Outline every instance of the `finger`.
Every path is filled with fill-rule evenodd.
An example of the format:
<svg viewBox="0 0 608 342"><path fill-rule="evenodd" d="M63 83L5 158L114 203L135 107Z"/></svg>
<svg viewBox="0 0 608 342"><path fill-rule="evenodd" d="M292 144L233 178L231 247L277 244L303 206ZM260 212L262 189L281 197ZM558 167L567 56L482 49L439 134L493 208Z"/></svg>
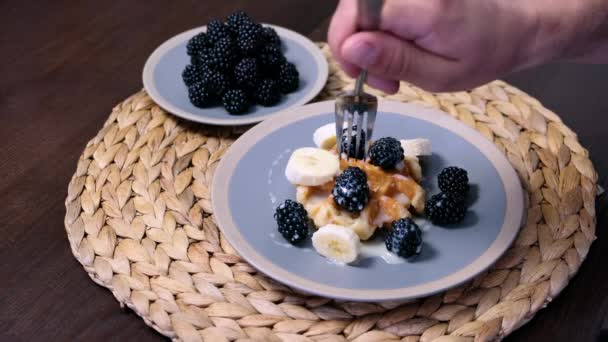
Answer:
<svg viewBox="0 0 608 342"><path fill-rule="evenodd" d="M400 85L398 81L378 77L374 75L368 75L366 83L367 84L372 87L382 91L388 94L392 94L396 93L399 89Z"/></svg>
<svg viewBox="0 0 608 342"><path fill-rule="evenodd" d="M357 13L356 6L356 2L352 0L343 0L339 2L332 18L328 31L328 42L334 58L341 63L344 69L348 69L350 71L358 69L350 64L343 61L341 57L340 50L343 43L347 38L356 32L357 24L356 19Z"/></svg>
<svg viewBox="0 0 608 342"><path fill-rule="evenodd" d="M340 63L341 66L343 70L346 74L352 78L355 78L360 73L361 69L361 68L351 63Z"/></svg>
<svg viewBox="0 0 608 342"><path fill-rule="evenodd" d="M346 62L368 70L369 74L373 75L379 78L406 80L431 90L444 89L454 82L453 77L458 74L459 66L458 62L431 53L421 49L412 43L382 32L360 32L349 37L343 44L341 53Z"/></svg>
<svg viewBox="0 0 608 342"><path fill-rule="evenodd" d="M368 75L366 82L368 85L389 94L393 94L397 92L399 88L399 81L390 79L386 79L381 77L377 77L373 75ZM348 63L348 65L343 66L345 73L352 78L356 78L359 74L362 69L352 64Z"/></svg>
<svg viewBox="0 0 608 342"><path fill-rule="evenodd" d="M433 14L437 12L435 4L438 0L388 0L384 3L381 15L381 29L391 31L395 34L405 39L413 40L419 37L424 37L431 28L433 20ZM345 40L352 35L357 32L358 23L357 12L357 2L353 0L341 0L338 4L329 26L327 39L334 59L338 62L347 75L351 77L356 77L360 70L358 66L344 59L341 52L342 46Z"/></svg>
<svg viewBox="0 0 608 342"><path fill-rule="evenodd" d="M438 0L386 0L382 8L380 24L380 30L389 32L401 38L413 41L424 37L432 32L439 19L444 18L449 14L444 9L446 2Z"/></svg>

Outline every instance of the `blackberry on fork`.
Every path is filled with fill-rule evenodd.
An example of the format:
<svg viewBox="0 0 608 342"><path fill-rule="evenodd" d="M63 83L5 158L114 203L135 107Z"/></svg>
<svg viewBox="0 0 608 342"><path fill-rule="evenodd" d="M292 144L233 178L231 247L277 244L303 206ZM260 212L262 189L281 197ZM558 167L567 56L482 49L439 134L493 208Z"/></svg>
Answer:
<svg viewBox="0 0 608 342"><path fill-rule="evenodd" d="M343 129L343 130L340 142L342 145L342 151L347 154L347 158L363 159L365 154L365 146L364 142L366 141L366 134L365 130L361 130L361 141L358 151L356 145L357 125L353 125L351 131L350 138L348 135L348 129ZM349 146L349 139L350 141L350 149Z"/></svg>

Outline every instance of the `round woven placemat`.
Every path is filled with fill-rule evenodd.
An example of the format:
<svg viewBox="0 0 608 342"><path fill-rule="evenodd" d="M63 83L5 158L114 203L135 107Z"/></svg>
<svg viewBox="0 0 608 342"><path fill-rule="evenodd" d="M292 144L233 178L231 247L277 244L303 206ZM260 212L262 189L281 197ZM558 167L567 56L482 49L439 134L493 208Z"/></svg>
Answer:
<svg viewBox="0 0 608 342"><path fill-rule="evenodd" d="M520 177L529 197L527 218L513 246L493 267L466 284L431 297L407 302L360 303L335 301L301 294L257 272L237 255L214 224L209 186L218 161L234 139L247 128L218 128L185 122L164 112L142 91L130 97L115 107L100 132L86 146L68 188L65 225L73 253L95 282L110 289L120 303L132 309L157 331L176 340L197 341L255 340L260 341L367 341L390 340L417 341L487 341L500 339L529 320L562 290L581 265L595 236L595 200L597 176L586 150L579 143L576 135L553 113L527 94L501 81L496 81L468 92L432 94L404 82L399 93L385 98L438 108L476 129L505 153ZM343 74L332 60L326 44L319 44L330 61L330 78L319 99L330 99L343 90L352 88L352 80Z"/></svg>

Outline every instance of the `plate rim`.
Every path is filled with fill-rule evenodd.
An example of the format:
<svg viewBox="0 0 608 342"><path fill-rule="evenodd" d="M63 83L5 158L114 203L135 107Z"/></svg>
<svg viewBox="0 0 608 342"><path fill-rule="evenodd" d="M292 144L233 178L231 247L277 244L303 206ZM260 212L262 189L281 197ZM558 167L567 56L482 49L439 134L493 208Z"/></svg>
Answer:
<svg viewBox="0 0 608 342"><path fill-rule="evenodd" d="M286 111L303 105L309 102L317 96L322 90L329 76L329 67L328 62L320 48L311 40L303 35L292 30L276 25L265 23L260 23L264 26L268 26L274 28L281 37L286 37L295 41L311 53L316 64L319 69L318 76L310 92L287 108L259 116L246 116L248 115L230 117L223 119L210 118L203 116L198 116L181 109L174 105L164 97L158 90L154 81L154 72L159 61L165 54L176 46L190 38L194 34L206 31L206 25L194 28L180 33L170 38L157 47L150 55L145 62L142 74L143 85L145 90L154 102L171 114L190 121L221 126L245 125L257 123L279 115Z"/></svg>
<svg viewBox="0 0 608 342"><path fill-rule="evenodd" d="M230 212L227 189L234 170L243 155L263 137L290 124L309 118L326 114L334 110L334 101L330 100L311 104L297 108L297 112L289 115L265 121L246 132L234 142L219 162L214 174L211 191L212 207L216 223L236 252L258 271L276 280L306 293L342 300L358 301L362 302L412 299L432 295L459 285L473 278L493 265L511 246L519 231L524 218L524 193L518 175L508 160L493 143L489 141L477 131L467 126L449 115L438 110L416 105L387 100L380 100L378 110L428 121L457 134L480 150L496 170L503 182L506 198L505 217L501 228L496 238L485 251L468 265L439 279L417 285L394 289L360 289L344 288L323 284L307 279L282 268L257 252L244 238L235 224Z"/></svg>

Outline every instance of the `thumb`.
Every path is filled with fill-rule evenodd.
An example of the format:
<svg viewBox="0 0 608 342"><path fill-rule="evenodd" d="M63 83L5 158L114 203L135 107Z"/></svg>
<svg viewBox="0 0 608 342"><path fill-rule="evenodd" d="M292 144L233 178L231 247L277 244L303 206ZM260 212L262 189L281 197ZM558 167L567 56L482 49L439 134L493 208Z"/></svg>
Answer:
<svg viewBox="0 0 608 342"><path fill-rule="evenodd" d="M418 47L412 42L403 40L382 32L361 32L352 35L344 41L341 47L342 58L348 62L367 70L370 74L379 78L409 81L428 90L437 91L442 91L453 87L459 70L459 65L457 61L433 54Z"/></svg>

